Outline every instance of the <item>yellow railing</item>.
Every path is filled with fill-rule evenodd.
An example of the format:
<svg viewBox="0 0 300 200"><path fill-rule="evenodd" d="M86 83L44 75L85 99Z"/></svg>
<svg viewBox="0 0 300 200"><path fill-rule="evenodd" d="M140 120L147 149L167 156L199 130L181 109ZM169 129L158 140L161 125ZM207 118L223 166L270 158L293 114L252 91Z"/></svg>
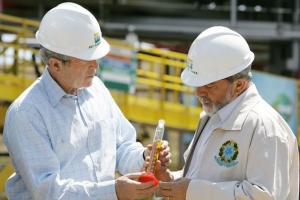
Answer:
<svg viewBox="0 0 300 200"><path fill-rule="evenodd" d="M15 75L19 74L19 70L21 70L17 67L22 66L26 63L19 65L21 61L22 62L26 62L26 60L22 59L22 56L20 56L20 53L25 53L25 51L29 51L36 55L37 51L37 50L33 48L28 45L27 40L29 38L34 38L35 33L37 30L39 26L39 22L33 20L25 19L4 14L0 13L0 30L2 34L5 33L10 33L16 35L16 39L8 43L6 42L1 41L0 43L0 47L3 47L0 51L0 56L4 56L4 54L9 48L13 49L14 53L13 58L15 62L14 62L12 66L0 66L0 72L6 72L4 73L10 72L14 74Z"/></svg>
<svg viewBox="0 0 300 200"><path fill-rule="evenodd" d="M153 48L149 49L139 48L137 55L137 60L138 64L136 72L137 77L136 82L136 89L134 94L112 91L114 97L121 109L129 120L141 123L153 124L157 124L158 119L163 118L167 121L167 126L174 128L194 131L201 110L200 106L192 105L193 89L182 84L180 77L181 72L185 67L186 54ZM119 40L115 40L106 38L110 45L131 49L133 49L133 46Z"/></svg>

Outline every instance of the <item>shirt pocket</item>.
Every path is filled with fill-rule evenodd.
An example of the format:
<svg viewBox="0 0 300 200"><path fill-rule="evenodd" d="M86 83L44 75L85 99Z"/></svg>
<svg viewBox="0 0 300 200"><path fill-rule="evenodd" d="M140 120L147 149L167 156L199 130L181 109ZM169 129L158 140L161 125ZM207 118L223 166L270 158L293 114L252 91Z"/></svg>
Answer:
<svg viewBox="0 0 300 200"><path fill-rule="evenodd" d="M100 121L99 123L100 127L100 144L102 151L103 156L108 157L106 156L111 156L115 157L116 151L116 135L117 133L116 118L108 118L110 119L105 119Z"/></svg>
<svg viewBox="0 0 300 200"><path fill-rule="evenodd" d="M54 133L54 146L53 148L57 154L63 160L66 156L70 158L76 156L79 152L83 150L83 148L87 146L87 140L88 128L84 126L74 125L74 124L68 128L65 127Z"/></svg>

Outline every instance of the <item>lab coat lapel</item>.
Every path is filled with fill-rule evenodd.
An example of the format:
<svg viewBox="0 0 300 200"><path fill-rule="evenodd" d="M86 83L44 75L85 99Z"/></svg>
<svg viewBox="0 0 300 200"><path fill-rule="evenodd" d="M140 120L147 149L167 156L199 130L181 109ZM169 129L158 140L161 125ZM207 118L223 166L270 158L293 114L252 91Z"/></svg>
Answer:
<svg viewBox="0 0 300 200"><path fill-rule="evenodd" d="M197 129L195 137L190 151L185 164L184 170L183 177L185 177L187 173L193 156L195 149L197 143L204 128L206 124L210 117L209 116L205 114L204 116L200 118Z"/></svg>

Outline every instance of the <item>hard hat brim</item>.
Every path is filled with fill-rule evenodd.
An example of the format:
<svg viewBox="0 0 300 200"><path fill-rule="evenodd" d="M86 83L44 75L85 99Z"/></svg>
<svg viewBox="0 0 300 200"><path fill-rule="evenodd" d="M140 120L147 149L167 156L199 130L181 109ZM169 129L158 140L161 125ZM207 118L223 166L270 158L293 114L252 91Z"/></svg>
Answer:
<svg viewBox="0 0 300 200"><path fill-rule="evenodd" d="M201 77L193 73L187 68L181 73L181 79L184 84L189 86L192 87L199 87L205 85L208 81L208 80L204 78L206 77L201 78Z"/></svg>
<svg viewBox="0 0 300 200"><path fill-rule="evenodd" d="M79 59L88 60L96 60L101 58L105 56L109 52L110 48L110 46L107 41L103 38L102 37L101 43L99 45L92 49L87 50L83 52L77 53L78 54L74 53L72 55L68 55Z"/></svg>

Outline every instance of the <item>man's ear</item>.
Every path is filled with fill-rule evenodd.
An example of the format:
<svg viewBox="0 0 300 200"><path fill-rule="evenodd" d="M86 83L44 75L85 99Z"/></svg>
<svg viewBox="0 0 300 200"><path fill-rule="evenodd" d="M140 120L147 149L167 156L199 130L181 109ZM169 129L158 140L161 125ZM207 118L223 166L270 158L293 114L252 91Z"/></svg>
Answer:
<svg viewBox="0 0 300 200"><path fill-rule="evenodd" d="M63 63L62 62L62 61L55 58L50 58L49 61L49 67L54 70L56 71L60 71Z"/></svg>
<svg viewBox="0 0 300 200"><path fill-rule="evenodd" d="M247 89L247 83L248 83L245 79L241 78L238 79L234 81L234 87L235 85L234 89L234 93L237 97L238 96L246 89Z"/></svg>

